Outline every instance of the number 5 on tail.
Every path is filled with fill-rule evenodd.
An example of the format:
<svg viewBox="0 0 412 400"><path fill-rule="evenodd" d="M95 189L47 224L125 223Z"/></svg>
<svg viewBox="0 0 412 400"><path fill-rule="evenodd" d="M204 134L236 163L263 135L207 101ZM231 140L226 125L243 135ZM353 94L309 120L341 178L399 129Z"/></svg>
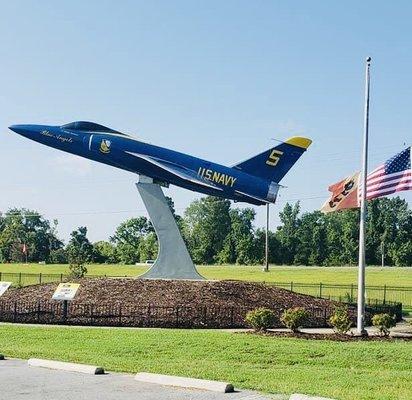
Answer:
<svg viewBox="0 0 412 400"><path fill-rule="evenodd" d="M280 159L280 158L283 154L283 152L275 149L273 149L270 154L266 162L267 165L272 166L276 166L278 163Z"/></svg>

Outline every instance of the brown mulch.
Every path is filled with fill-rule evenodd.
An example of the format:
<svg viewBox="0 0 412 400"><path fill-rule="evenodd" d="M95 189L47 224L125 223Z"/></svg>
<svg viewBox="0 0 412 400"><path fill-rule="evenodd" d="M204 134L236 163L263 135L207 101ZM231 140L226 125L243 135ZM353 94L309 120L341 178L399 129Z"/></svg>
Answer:
<svg viewBox="0 0 412 400"><path fill-rule="evenodd" d="M263 332L255 332L251 331L247 334L259 335L263 336L284 337L295 338L309 340L327 340L343 342L360 341L377 341L382 342L403 340L404 341L412 341L412 337L402 337L380 336L372 335L374 336L359 336L346 334L332 333L328 334L314 333L304 333L300 332L296 333L288 332L275 332L271 331Z"/></svg>
<svg viewBox="0 0 412 400"><path fill-rule="evenodd" d="M6 320L28 322L56 323L63 319L72 324L95 324L123 326L137 326L217 328L246 327L245 316L248 311L262 306L272 309L276 318L275 327L281 327L280 316L284 310L293 307L304 307L310 313L306 327L324 327L334 310L336 302L296 293L266 284L238 281L193 281L171 280L147 280L128 278L84 278L79 280L80 287L74 300L70 302L68 316L64 317L61 302L50 300L58 284L49 283L8 290L1 298L0 305ZM352 306L349 310L352 321L355 321L356 310Z"/></svg>
<svg viewBox="0 0 412 400"><path fill-rule="evenodd" d="M209 305L225 307L243 307L253 309L259 307L263 307L284 309L296 306L308 308L315 307L323 308L332 307L336 303L331 301L297 293L265 284L237 281L193 281L171 280L148 280L125 278L120 279L106 278L84 278L77 281L81 284L73 303L140 305L152 304L158 306L194 306ZM50 300L58 284L54 283L48 283L24 287L19 289L10 289L2 296L2 300L36 301L41 300Z"/></svg>

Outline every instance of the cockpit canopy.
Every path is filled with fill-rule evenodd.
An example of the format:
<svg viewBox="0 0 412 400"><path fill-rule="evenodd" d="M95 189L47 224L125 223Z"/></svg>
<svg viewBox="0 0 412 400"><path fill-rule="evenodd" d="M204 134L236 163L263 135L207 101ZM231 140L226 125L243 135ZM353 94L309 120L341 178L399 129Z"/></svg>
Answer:
<svg viewBox="0 0 412 400"><path fill-rule="evenodd" d="M84 121L77 121L75 122L69 123L62 126L63 129L75 131L92 132L107 133L111 133L123 135L128 136L123 133L104 126L96 123Z"/></svg>

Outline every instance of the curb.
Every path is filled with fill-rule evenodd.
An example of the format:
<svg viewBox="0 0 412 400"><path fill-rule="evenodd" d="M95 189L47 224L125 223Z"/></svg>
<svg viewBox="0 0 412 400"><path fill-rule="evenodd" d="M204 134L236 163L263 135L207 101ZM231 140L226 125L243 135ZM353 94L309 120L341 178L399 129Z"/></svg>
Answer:
<svg viewBox="0 0 412 400"><path fill-rule="evenodd" d="M142 372L135 375L135 380L142 382L170 386L186 388L190 388L207 390L217 392L226 393L233 392L234 388L232 384L224 382L190 378L176 376L155 374Z"/></svg>
<svg viewBox="0 0 412 400"><path fill-rule="evenodd" d="M41 359L32 358L28 360L28 365L34 367L39 367L51 369L67 371L72 372L78 372L88 374L93 374L95 375L100 374L104 374L104 370L102 367L80 364Z"/></svg>

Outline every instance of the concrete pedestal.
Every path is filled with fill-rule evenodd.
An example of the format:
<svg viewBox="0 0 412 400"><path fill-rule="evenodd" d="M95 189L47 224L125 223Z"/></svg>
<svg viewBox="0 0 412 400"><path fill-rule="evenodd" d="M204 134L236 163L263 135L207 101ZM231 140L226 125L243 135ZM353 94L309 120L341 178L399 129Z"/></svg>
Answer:
<svg viewBox="0 0 412 400"><path fill-rule="evenodd" d="M176 279L199 280L204 279L198 272L189 254L173 215L170 209L160 185L153 183L152 179L141 175L139 181L136 185L146 208L158 238L159 248L158 256L151 269L138 278L151 279Z"/></svg>

